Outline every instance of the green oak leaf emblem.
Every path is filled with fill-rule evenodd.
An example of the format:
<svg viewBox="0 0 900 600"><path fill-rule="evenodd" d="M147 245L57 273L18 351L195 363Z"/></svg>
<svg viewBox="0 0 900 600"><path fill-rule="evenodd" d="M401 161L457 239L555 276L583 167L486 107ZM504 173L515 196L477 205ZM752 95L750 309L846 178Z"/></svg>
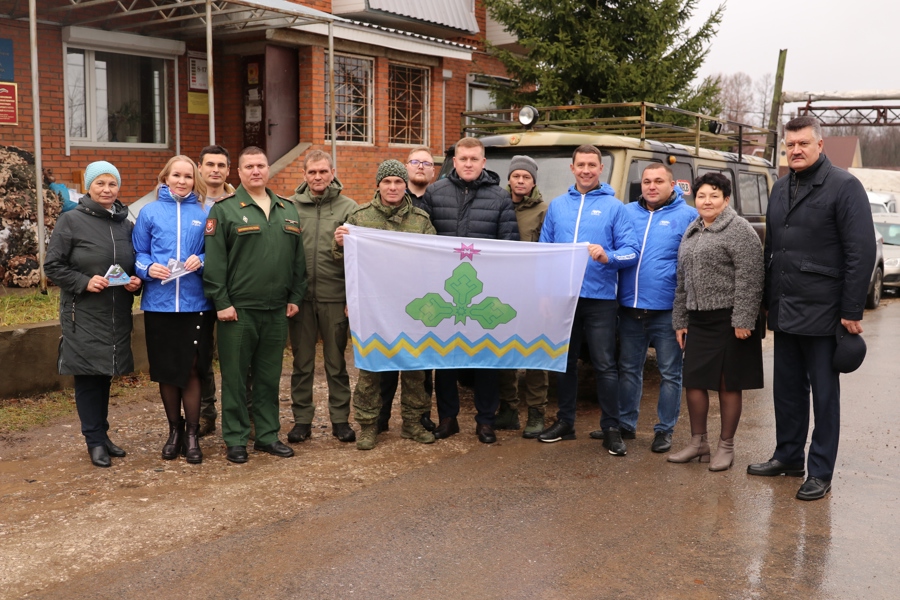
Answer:
<svg viewBox="0 0 900 600"><path fill-rule="evenodd" d="M405 310L413 319L420 320L428 327L436 327L445 319L453 317L456 324L461 323L465 324L467 318L475 319L484 329L491 329L511 321L518 314L514 308L495 297L489 297L474 305L471 305L475 297L483 292L483 283L478 279L476 269L469 263L462 263L454 269L453 274L445 282L444 289L453 298L453 303L448 302L438 293L430 293L409 303Z"/></svg>

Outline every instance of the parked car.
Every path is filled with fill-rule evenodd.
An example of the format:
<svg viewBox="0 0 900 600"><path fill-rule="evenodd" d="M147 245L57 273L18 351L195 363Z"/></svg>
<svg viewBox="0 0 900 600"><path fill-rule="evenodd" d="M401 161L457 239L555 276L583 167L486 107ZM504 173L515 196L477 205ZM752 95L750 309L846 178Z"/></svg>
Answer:
<svg viewBox="0 0 900 600"><path fill-rule="evenodd" d="M867 191L871 209L873 214L884 213L897 213L897 205L895 197L893 193Z"/></svg>
<svg viewBox="0 0 900 600"><path fill-rule="evenodd" d="M883 237L884 242L884 262L883 287L895 290L900 290L900 214L874 214L873 218L876 229Z"/></svg>
<svg viewBox="0 0 900 600"><path fill-rule="evenodd" d="M884 240L883 236L876 227L875 231L876 243L876 261L870 281L865 308L870 309L874 309L878 307L883 291L884 265Z"/></svg>

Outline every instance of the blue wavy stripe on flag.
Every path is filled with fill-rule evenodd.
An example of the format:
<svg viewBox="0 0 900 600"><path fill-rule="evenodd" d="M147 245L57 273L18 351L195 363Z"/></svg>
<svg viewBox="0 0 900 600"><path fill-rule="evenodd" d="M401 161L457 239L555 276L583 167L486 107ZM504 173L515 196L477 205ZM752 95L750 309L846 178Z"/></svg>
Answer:
<svg viewBox="0 0 900 600"><path fill-rule="evenodd" d="M445 341L430 332L416 341L403 332L390 343L376 333L362 341L356 332L351 331L356 367L371 371L414 370L441 368L498 368L502 369L523 368L559 371L565 371L569 339L555 343L543 335L528 342L517 335L500 341L489 334L473 341L458 332Z"/></svg>

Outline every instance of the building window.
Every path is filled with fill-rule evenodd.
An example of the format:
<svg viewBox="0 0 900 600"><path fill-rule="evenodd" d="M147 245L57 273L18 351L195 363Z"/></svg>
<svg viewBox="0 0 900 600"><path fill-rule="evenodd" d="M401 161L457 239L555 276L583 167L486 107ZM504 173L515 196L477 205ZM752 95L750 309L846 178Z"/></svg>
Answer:
<svg viewBox="0 0 900 600"><path fill-rule="evenodd" d="M389 95L390 101L389 118L390 144L427 145L427 128L429 77L429 69L391 63L389 67Z"/></svg>
<svg viewBox="0 0 900 600"><path fill-rule="evenodd" d="M335 119L337 141L372 143L373 85L373 77L374 67L373 60L359 57L335 54L334 60ZM327 140L331 140L331 106L328 57L326 52L326 111L325 136Z"/></svg>
<svg viewBox="0 0 900 600"><path fill-rule="evenodd" d="M74 143L166 144L165 75L165 59L74 48L66 48L66 98L69 139Z"/></svg>

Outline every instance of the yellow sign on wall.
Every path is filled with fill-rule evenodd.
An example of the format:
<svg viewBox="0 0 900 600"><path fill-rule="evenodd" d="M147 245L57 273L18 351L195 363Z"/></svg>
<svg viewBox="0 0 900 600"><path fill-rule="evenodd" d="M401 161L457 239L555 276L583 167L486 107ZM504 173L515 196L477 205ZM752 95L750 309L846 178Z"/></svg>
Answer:
<svg viewBox="0 0 900 600"><path fill-rule="evenodd" d="M208 100L208 93L192 92L188 92L188 114L199 114L208 115L209 113Z"/></svg>

